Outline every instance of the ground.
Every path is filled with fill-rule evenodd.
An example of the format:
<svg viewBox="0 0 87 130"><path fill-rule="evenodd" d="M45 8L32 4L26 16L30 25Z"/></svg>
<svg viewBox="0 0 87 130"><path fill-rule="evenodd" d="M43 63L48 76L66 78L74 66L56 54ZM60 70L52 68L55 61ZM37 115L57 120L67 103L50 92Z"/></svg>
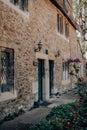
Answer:
<svg viewBox="0 0 87 130"><path fill-rule="evenodd" d="M76 89L71 90L73 91L69 91L65 93L63 93L63 94L59 96L58 94L57 97L53 98L52 98L48 101L48 105L46 102L39 107L37 108L35 108L31 110L27 111L21 115L17 117L13 120L9 121L5 121L4 123L0 125L0 130L27 130L27 129L30 124L34 124L38 123L38 122L46 117L53 107L61 104L65 104L71 102L73 102L79 98L77 93L76 90Z"/></svg>

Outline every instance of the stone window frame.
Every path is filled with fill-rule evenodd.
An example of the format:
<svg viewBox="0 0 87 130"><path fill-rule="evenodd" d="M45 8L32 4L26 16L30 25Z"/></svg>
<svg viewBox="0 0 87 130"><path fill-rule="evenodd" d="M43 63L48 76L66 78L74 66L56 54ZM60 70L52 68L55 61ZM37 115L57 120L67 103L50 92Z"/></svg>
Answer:
<svg viewBox="0 0 87 130"><path fill-rule="evenodd" d="M85 67L85 73L87 77L87 64L86 62L84 69Z"/></svg>
<svg viewBox="0 0 87 130"><path fill-rule="evenodd" d="M13 84L12 84L12 88L11 89L9 89L9 91L7 90L7 91L5 91L4 92L2 91L2 79L0 78L0 102L5 101L10 99L14 99L15 97L17 97L15 89L14 89L14 65L12 66L10 65L11 68L10 69L10 72L9 73L10 73L10 76L12 76L13 75ZM12 64L14 64L14 49L0 46L0 68L2 69L0 71L2 71L3 68L2 68L2 64L1 63L2 61L1 61L2 56L1 56L3 54L3 51L4 53L9 53L10 56L10 62L13 62ZM11 55L13 56L13 61ZM0 72L0 77L2 76ZM11 79L9 78L9 83ZM13 74L10 73L11 71ZM12 60L12 61L11 60ZM11 63L10 63L11 64ZM12 67L13 67L13 68ZM12 71L13 70L13 71Z"/></svg>
<svg viewBox="0 0 87 130"><path fill-rule="evenodd" d="M63 5L66 12L68 13L67 1L68 0L63 0Z"/></svg>
<svg viewBox="0 0 87 130"><path fill-rule="evenodd" d="M10 0L11 3L16 6L21 10L24 12L28 12L28 0Z"/></svg>
<svg viewBox="0 0 87 130"><path fill-rule="evenodd" d="M63 5L66 10L66 0L63 0Z"/></svg>
<svg viewBox="0 0 87 130"><path fill-rule="evenodd" d="M65 37L68 38L69 38L69 23L67 22L65 22Z"/></svg>
<svg viewBox="0 0 87 130"><path fill-rule="evenodd" d="M83 64L81 62L80 64L79 68L80 66L79 71L79 76L82 77L83 77Z"/></svg>
<svg viewBox="0 0 87 130"><path fill-rule="evenodd" d="M68 63L64 62L63 64L62 62L62 80L69 80L70 79L70 75L69 74L70 68Z"/></svg>
<svg viewBox="0 0 87 130"><path fill-rule="evenodd" d="M63 34L63 16L62 16L59 14L57 14L57 29L60 34Z"/></svg>
<svg viewBox="0 0 87 130"><path fill-rule="evenodd" d="M66 19L65 21L64 18L60 13L57 13L57 31L61 36L65 35L63 36L67 39L69 39L69 23Z"/></svg>

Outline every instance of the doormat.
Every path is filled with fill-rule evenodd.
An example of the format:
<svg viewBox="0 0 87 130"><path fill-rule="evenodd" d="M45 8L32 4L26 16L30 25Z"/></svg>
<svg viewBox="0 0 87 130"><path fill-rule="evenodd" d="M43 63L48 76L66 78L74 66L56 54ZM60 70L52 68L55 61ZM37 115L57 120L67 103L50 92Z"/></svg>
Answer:
<svg viewBox="0 0 87 130"><path fill-rule="evenodd" d="M53 103L49 102L46 101L44 102L39 105L43 106L47 106Z"/></svg>

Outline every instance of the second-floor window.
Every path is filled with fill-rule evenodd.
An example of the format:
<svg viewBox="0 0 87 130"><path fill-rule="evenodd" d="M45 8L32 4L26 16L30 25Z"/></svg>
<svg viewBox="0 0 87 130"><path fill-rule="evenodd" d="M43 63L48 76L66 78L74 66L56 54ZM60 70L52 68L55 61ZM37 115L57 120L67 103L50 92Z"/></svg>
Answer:
<svg viewBox="0 0 87 130"><path fill-rule="evenodd" d="M66 12L69 13L69 8L68 8L66 0L63 0L63 5ZM70 2L69 1L69 3L70 3Z"/></svg>
<svg viewBox="0 0 87 130"><path fill-rule="evenodd" d="M10 0L10 2L14 4L14 5L20 7L18 8L24 11L28 11L28 0Z"/></svg>
<svg viewBox="0 0 87 130"><path fill-rule="evenodd" d="M69 73L69 64L67 63L63 63L62 68L62 80L68 80L70 78Z"/></svg>
<svg viewBox="0 0 87 130"><path fill-rule="evenodd" d="M85 69L85 73L87 77L87 64L86 62Z"/></svg>
<svg viewBox="0 0 87 130"><path fill-rule="evenodd" d="M67 23L65 23L65 35L67 39L69 36L69 24Z"/></svg>
<svg viewBox="0 0 87 130"><path fill-rule="evenodd" d="M63 17L58 14L57 15L57 28L59 33L62 34L63 34Z"/></svg>
<svg viewBox="0 0 87 130"><path fill-rule="evenodd" d="M63 4L65 9L66 9L66 0L63 0Z"/></svg>
<svg viewBox="0 0 87 130"><path fill-rule="evenodd" d="M15 91L14 90L14 50L12 49L1 47L0 48L0 93L11 92Z"/></svg>

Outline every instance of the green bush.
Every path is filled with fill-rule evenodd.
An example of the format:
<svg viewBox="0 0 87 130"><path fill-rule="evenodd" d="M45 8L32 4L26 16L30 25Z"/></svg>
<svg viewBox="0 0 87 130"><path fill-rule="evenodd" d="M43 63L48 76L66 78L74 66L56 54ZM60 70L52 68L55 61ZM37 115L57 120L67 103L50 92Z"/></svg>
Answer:
<svg viewBox="0 0 87 130"><path fill-rule="evenodd" d="M83 107L82 103L80 102L73 102L75 103L71 103L58 106L53 108L49 115L46 118L46 120L44 120L35 125L34 125L30 127L29 126L29 130L86 130L87 128L87 107Z"/></svg>
<svg viewBox="0 0 87 130"><path fill-rule="evenodd" d="M50 121L44 120L40 121L37 125L34 125L29 127L29 130L53 130L53 126Z"/></svg>
<svg viewBox="0 0 87 130"><path fill-rule="evenodd" d="M37 124L30 127L28 130L87 130L87 83L85 82L78 82L77 84L78 92L79 96L80 94L80 98L77 102L61 105L53 108L49 114L48 116L47 114L46 120L44 120Z"/></svg>
<svg viewBox="0 0 87 130"><path fill-rule="evenodd" d="M41 130L35 125L33 125L29 127L28 130Z"/></svg>

